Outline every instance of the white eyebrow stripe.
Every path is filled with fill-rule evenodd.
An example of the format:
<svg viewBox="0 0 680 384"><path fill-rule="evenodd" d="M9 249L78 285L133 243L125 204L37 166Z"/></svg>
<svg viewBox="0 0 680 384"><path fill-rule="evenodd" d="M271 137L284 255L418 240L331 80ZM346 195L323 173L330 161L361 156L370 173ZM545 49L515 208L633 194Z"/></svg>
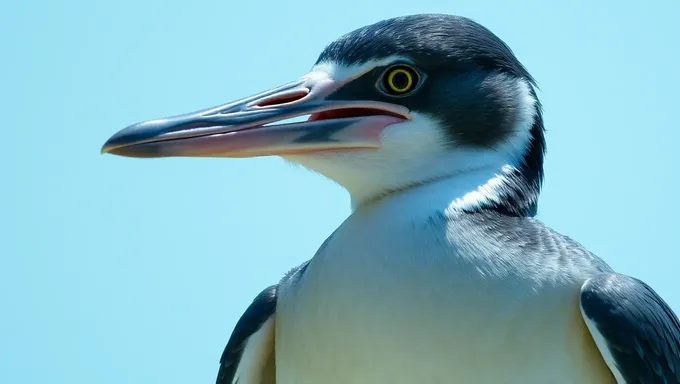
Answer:
<svg viewBox="0 0 680 384"><path fill-rule="evenodd" d="M393 55L388 57L377 60L370 60L362 64L347 66L336 62L324 61L316 65L312 68L311 72L324 72L334 80L340 82L357 77L367 72L376 67L389 65L396 62L405 62L413 64L411 60L402 56Z"/></svg>

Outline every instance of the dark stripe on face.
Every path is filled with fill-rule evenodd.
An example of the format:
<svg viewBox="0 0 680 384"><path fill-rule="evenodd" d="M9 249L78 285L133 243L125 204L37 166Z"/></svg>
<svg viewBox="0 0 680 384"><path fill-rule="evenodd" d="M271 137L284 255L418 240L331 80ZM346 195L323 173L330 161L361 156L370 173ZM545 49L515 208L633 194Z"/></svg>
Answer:
<svg viewBox="0 0 680 384"><path fill-rule="evenodd" d="M413 111L430 116L439 122L449 140L457 145L488 148L504 142L515 130L521 104L521 98L517 88L517 80L503 73L483 70L479 70L459 73L432 61L426 62L423 66L419 60L413 59L426 75L423 85L414 94L401 98L391 97L380 92L376 86L386 67L378 67L342 87L328 98L338 100L374 100L402 105Z"/></svg>

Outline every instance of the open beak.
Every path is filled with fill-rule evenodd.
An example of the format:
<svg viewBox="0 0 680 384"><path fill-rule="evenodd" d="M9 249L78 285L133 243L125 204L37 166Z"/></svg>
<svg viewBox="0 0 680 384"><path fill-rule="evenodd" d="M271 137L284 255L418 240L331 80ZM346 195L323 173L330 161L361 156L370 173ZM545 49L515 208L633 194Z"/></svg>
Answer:
<svg viewBox="0 0 680 384"><path fill-rule="evenodd" d="M291 155L330 150L369 149L380 147L380 133L389 125L409 120L411 116L408 109L399 105L369 100L357 101L327 100L328 96L349 80L339 82L332 79L322 72L312 72L306 76L296 81L247 98L212 108L188 114L138 123L119 131L104 144L101 152L130 157L167 157L174 156L197 157L249 157L275 155ZM283 121L304 116L310 116L306 121L290 122Z"/></svg>

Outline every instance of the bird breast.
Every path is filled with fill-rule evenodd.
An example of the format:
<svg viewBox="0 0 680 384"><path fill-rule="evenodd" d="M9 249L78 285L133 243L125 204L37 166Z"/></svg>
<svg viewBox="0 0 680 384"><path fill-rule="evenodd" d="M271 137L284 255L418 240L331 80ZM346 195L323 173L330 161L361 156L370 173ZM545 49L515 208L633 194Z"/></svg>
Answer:
<svg viewBox="0 0 680 384"><path fill-rule="evenodd" d="M613 380L587 330L579 312L578 297L580 286L595 270L556 258L541 267L540 255L526 255L522 261L508 260L510 253L470 254L449 233L457 227L442 215L401 215L399 210L379 211L355 212L332 236L312 260L301 278L281 287L276 319L276 351L278 384L417 383L607 383Z"/></svg>

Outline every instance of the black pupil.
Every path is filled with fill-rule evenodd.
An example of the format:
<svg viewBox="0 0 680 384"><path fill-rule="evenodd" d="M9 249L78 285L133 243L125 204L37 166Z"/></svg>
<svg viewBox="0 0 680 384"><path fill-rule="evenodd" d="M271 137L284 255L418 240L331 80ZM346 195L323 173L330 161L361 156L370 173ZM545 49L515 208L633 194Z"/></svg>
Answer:
<svg viewBox="0 0 680 384"><path fill-rule="evenodd" d="M393 86L399 90L405 90L408 85L409 81L409 78L407 74L401 71L398 72L398 73L393 76Z"/></svg>

